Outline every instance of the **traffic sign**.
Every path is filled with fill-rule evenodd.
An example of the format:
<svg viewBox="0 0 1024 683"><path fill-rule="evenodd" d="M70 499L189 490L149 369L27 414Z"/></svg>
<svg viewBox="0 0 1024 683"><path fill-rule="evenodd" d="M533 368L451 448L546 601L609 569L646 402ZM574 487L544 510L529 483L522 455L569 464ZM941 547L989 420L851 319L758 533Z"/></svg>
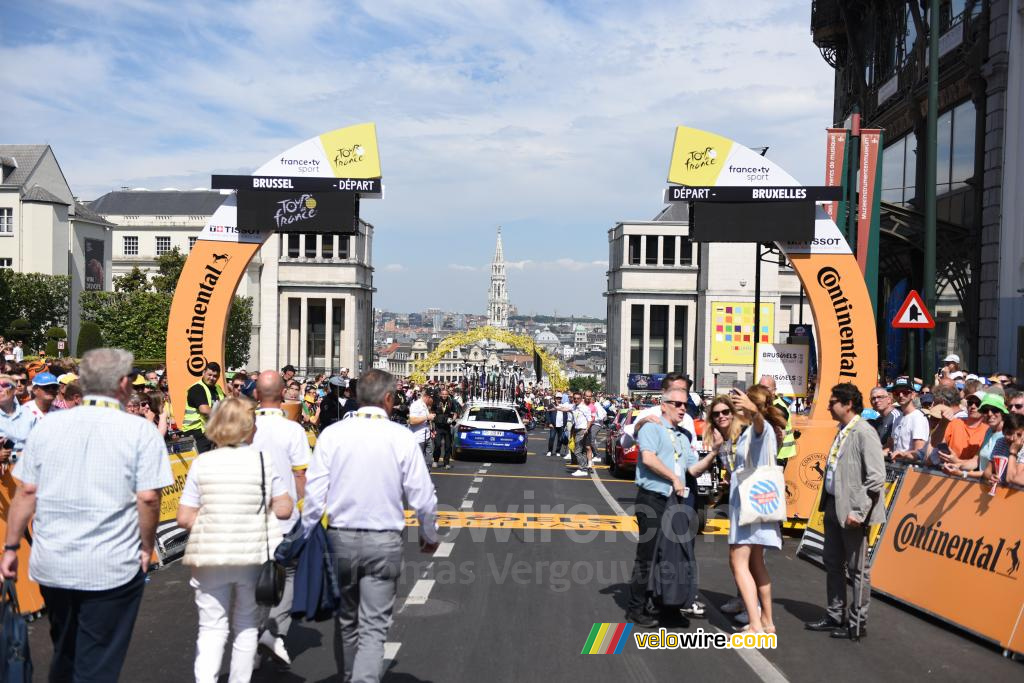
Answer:
<svg viewBox="0 0 1024 683"><path fill-rule="evenodd" d="M925 306L920 294L915 290L911 290L892 322L892 327L904 329L934 329L935 321Z"/></svg>

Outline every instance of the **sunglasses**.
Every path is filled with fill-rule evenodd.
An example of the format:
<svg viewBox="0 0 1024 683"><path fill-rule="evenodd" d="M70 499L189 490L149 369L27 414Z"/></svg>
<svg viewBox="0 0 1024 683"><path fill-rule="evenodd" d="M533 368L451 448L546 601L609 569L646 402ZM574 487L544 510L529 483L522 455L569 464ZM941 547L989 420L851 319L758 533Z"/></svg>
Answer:
<svg viewBox="0 0 1024 683"><path fill-rule="evenodd" d="M970 399L968 400L967 401L967 405L970 406L976 407L980 406L981 402L980 400L976 399Z"/></svg>
<svg viewBox="0 0 1024 683"><path fill-rule="evenodd" d="M686 401L672 400L664 399L661 403L671 405L677 408L681 408L686 405Z"/></svg>
<svg viewBox="0 0 1024 683"><path fill-rule="evenodd" d="M985 406L979 409L981 413L987 414L991 414L1001 412L999 409L992 406Z"/></svg>
<svg viewBox="0 0 1024 683"><path fill-rule="evenodd" d="M8 390L12 390L16 388L16 385L12 383L8 382L0 382L0 388Z"/></svg>
<svg viewBox="0 0 1024 683"><path fill-rule="evenodd" d="M712 418L716 418L726 416L732 415L732 411L728 410L721 410L719 411L713 411L711 414Z"/></svg>
<svg viewBox="0 0 1024 683"><path fill-rule="evenodd" d="M1010 406L1011 409L1020 410L1024 410L1024 403L1011 403Z"/></svg>
<svg viewBox="0 0 1024 683"><path fill-rule="evenodd" d="M243 388L244 385L240 383L233 383L231 386L236 389L239 389Z"/></svg>

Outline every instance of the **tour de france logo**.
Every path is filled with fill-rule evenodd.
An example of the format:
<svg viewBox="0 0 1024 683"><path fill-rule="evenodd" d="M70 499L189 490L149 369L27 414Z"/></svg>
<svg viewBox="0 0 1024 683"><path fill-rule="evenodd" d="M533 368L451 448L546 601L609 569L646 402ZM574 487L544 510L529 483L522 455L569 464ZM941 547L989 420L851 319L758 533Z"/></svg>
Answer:
<svg viewBox="0 0 1024 683"><path fill-rule="evenodd" d="M748 501L759 514L773 514L779 507L781 499L780 493L777 487L773 482L767 481L761 481L755 483L751 488Z"/></svg>
<svg viewBox="0 0 1024 683"><path fill-rule="evenodd" d="M274 214L275 223L277 228L314 218L317 214L317 201L311 194L303 194L298 197L287 198L277 203L277 208Z"/></svg>
<svg viewBox="0 0 1024 683"><path fill-rule="evenodd" d="M361 162L364 158L365 154L365 150L362 145L357 143L349 147L338 148L333 159L334 166L340 168L355 163Z"/></svg>
<svg viewBox="0 0 1024 683"><path fill-rule="evenodd" d="M684 162L687 170L696 170L714 165L717 158L717 151L712 147L708 146L703 149L695 150L691 150Z"/></svg>
<svg viewBox="0 0 1024 683"><path fill-rule="evenodd" d="M803 457L800 462L799 475L804 485L808 488L816 491L819 489L824 478L824 468L825 454L819 453L815 453Z"/></svg>

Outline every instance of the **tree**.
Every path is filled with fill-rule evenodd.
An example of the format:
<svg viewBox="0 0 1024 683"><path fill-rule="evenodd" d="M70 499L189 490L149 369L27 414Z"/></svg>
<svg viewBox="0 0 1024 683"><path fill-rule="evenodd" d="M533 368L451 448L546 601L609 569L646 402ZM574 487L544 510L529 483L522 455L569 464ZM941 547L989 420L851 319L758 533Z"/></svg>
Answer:
<svg viewBox="0 0 1024 683"><path fill-rule="evenodd" d="M178 247L174 248L157 257L158 274L153 277L152 284L154 291L166 294L173 294L185 263L186 258L180 251Z"/></svg>
<svg viewBox="0 0 1024 683"><path fill-rule="evenodd" d="M570 391L574 392L581 392L588 391L597 392L601 391L601 385L596 378L589 376L576 376L569 380Z"/></svg>
<svg viewBox="0 0 1024 683"><path fill-rule="evenodd" d="M9 269L0 269L0 331L5 331L9 330L11 321L18 315L15 307L10 282L13 271Z"/></svg>
<svg viewBox="0 0 1024 683"><path fill-rule="evenodd" d="M48 357L54 357L58 356L58 341L63 340L67 338L67 334L63 328L53 327L46 331L46 336L47 340L46 347L46 353Z"/></svg>
<svg viewBox="0 0 1024 683"><path fill-rule="evenodd" d="M25 343L27 347L38 348L45 342L44 333L47 328L58 326L66 326L68 318L71 280L69 276L28 273L4 272L4 278L9 287L9 306L10 314L26 321L19 336Z"/></svg>
<svg viewBox="0 0 1024 683"><path fill-rule="evenodd" d="M145 272L141 270L138 266L134 266L131 271L114 279L114 285L115 291L128 293L142 291L148 291L150 287L150 282Z"/></svg>
<svg viewBox="0 0 1024 683"><path fill-rule="evenodd" d="M234 296L229 315L226 334L225 362L228 367L242 367L249 361L252 326L252 297Z"/></svg>
<svg viewBox="0 0 1024 683"><path fill-rule="evenodd" d="M89 321L84 321L81 326L77 343L76 350L78 357L82 357L87 352L96 348L102 348L104 345L102 334L99 327L95 322Z"/></svg>
<svg viewBox="0 0 1024 683"><path fill-rule="evenodd" d="M171 299L170 295L153 292L90 292L83 292L80 298L83 319L96 323L100 330L103 341L109 346L130 350L139 359L160 359L165 358L166 331Z"/></svg>

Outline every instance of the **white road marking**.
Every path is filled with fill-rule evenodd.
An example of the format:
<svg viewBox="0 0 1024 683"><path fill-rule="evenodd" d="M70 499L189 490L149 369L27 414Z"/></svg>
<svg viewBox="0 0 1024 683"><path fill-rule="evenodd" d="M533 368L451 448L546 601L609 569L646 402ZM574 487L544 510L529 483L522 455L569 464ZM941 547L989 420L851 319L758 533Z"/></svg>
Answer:
<svg viewBox="0 0 1024 683"><path fill-rule="evenodd" d="M397 654L401 646L401 643L395 642L386 642L384 645L384 670L386 671Z"/></svg>
<svg viewBox="0 0 1024 683"><path fill-rule="evenodd" d="M479 492L479 488L477 487L469 487L468 491L467 492L468 495L475 494Z"/></svg>
<svg viewBox="0 0 1024 683"><path fill-rule="evenodd" d="M484 462L483 467L488 467L492 466L492 463L485 463Z"/></svg>
<svg viewBox="0 0 1024 683"><path fill-rule="evenodd" d="M461 505L460 507L464 509L468 509L472 507L472 501L464 500L463 500Z"/></svg>
<svg viewBox="0 0 1024 683"><path fill-rule="evenodd" d="M591 477L600 493L606 502L618 516L629 516L615 498L611 496L596 472L591 471ZM634 532L630 531L626 533L631 542L637 542L639 536Z"/></svg>
<svg viewBox="0 0 1024 683"><path fill-rule="evenodd" d="M453 542L441 542L438 547L434 554L434 557L439 558L448 558L453 550L454 544Z"/></svg>
<svg viewBox="0 0 1024 683"><path fill-rule="evenodd" d="M403 607L409 605L420 605L426 603L430 593L435 583L434 579L420 579L414 585L406 599Z"/></svg>
<svg viewBox="0 0 1024 683"><path fill-rule="evenodd" d="M473 483L481 483L483 482L483 478L481 477L474 477L473 479Z"/></svg>
<svg viewBox="0 0 1024 683"><path fill-rule="evenodd" d="M480 474L486 474L487 470L485 469L479 469L478 472Z"/></svg>

